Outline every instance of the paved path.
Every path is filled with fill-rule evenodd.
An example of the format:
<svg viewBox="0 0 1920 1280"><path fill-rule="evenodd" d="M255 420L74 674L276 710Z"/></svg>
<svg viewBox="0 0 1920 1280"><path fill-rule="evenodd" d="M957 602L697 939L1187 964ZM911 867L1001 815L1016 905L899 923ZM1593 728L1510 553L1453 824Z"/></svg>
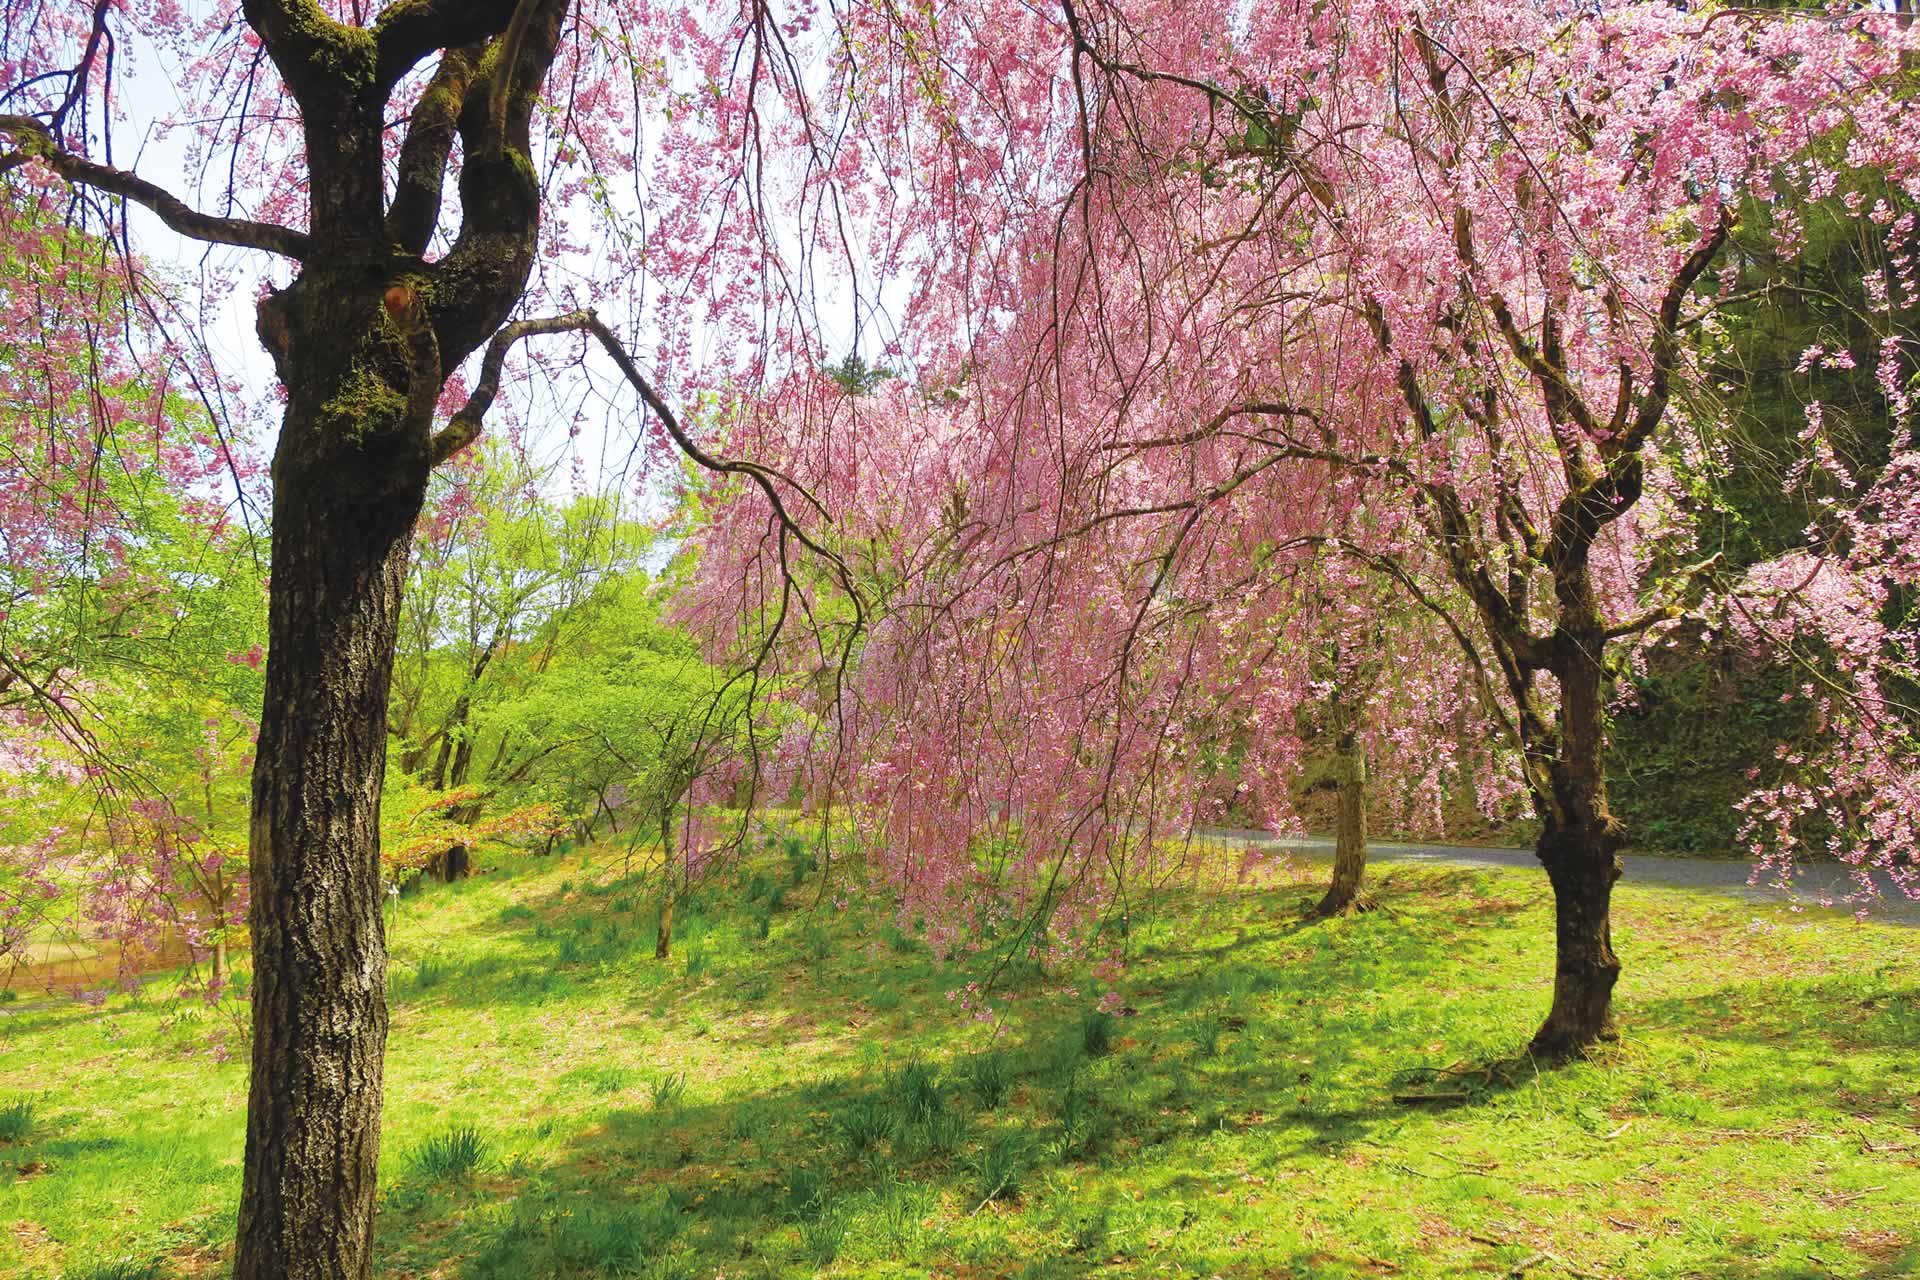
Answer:
<svg viewBox="0 0 1920 1280"><path fill-rule="evenodd" d="M1751 864L1743 861L1672 856L1623 854L1626 880L1709 891L1761 901L1781 902L1784 895L1771 887L1750 885ZM1376 862L1539 869L1531 849L1495 848L1369 841L1369 859ZM1196 833L1205 838L1275 847L1316 859L1330 859L1335 844L1329 839L1273 836L1257 829L1206 829ZM1802 868L1794 887L1808 904L1816 903L1823 894L1839 899L1855 887L1847 872L1831 863ZM1911 900L1882 877L1883 899L1872 908L1872 918L1920 928L1920 901ZM1828 918L1850 919L1850 914Z"/></svg>

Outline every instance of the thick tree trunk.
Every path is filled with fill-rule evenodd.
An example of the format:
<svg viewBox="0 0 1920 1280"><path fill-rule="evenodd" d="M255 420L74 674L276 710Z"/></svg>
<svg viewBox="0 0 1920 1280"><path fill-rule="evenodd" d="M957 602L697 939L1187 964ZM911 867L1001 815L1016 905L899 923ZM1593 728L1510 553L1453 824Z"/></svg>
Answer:
<svg viewBox="0 0 1920 1280"><path fill-rule="evenodd" d="M1563 1057L1599 1041L1615 1038L1611 1010L1612 993L1621 967L1611 945L1610 895L1621 869L1612 849L1616 841L1608 832L1589 828L1544 830L1536 848L1554 890L1556 959L1552 1006L1529 1046L1531 1052L1544 1057Z"/></svg>
<svg viewBox="0 0 1920 1280"><path fill-rule="evenodd" d="M1344 727L1337 744L1338 791L1337 796L1336 843L1331 886L1310 915L1315 918L1327 918L1367 910L1372 902L1363 890L1367 853L1366 805L1367 764L1364 748L1351 724Z"/></svg>
<svg viewBox="0 0 1920 1280"><path fill-rule="evenodd" d="M250 922L254 960L252 1074L235 1280L364 1280L369 1274L382 1091L382 1059L388 1024L378 818L387 744L386 711L409 538L424 495L425 459L392 467L393 484L343 491L336 475L320 480L301 456L328 424L322 415L308 420L294 401L276 459L266 692L253 779Z"/></svg>

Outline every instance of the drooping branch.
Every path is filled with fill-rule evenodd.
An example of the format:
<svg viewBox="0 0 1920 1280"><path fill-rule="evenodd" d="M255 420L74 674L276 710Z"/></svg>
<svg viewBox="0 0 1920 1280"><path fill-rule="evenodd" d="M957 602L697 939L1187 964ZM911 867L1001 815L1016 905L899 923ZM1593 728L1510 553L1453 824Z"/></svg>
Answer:
<svg viewBox="0 0 1920 1280"><path fill-rule="evenodd" d="M302 261L310 252L311 239L303 233L276 224L211 216L195 210L164 189L134 174L85 159L61 148L46 127L35 119L15 115L0 115L0 132L16 139L16 151L0 157L0 173L27 161L38 160L69 183L128 199L154 212L166 226L180 234L197 240L264 250Z"/></svg>
<svg viewBox="0 0 1920 1280"><path fill-rule="evenodd" d="M561 315L515 322L501 328L490 341L482 363L480 376L464 405L453 416L448 426L433 436L430 449L431 463L437 466L463 449L479 435L486 414L497 397L503 374L504 361L512 346L526 337L586 330L590 317L584 310Z"/></svg>

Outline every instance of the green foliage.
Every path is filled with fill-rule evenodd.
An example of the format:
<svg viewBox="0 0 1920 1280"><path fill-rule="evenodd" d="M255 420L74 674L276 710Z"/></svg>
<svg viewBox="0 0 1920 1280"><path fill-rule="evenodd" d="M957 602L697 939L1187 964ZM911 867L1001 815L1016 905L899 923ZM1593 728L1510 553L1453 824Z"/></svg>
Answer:
<svg viewBox="0 0 1920 1280"><path fill-rule="evenodd" d="M1015 1135L1004 1135L995 1139L982 1152L967 1162L974 1179L974 1189L982 1202L1017 1198L1021 1193L1022 1181L1027 1174L1030 1160L1030 1144L1026 1138Z"/></svg>
<svg viewBox="0 0 1920 1280"><path fill-rule="evenodd" d="M1013 1069L1006 1055L999 1051L989 1051L972 1056L967 1062L966 1071L967 1085L977 1105L986 1109L998 1107L1007 1097L1013 1083Z"/></svg>
<svg viewBox="0 0 1920 1280"><path fill-rule="evenodd" d="M64 1272L68 1280L166 1280L172 1273L163 1260L152 1258L121 1257L76 1268Z"/></svg>
<svg viewBox="0 0 1920 1280"><path fill-rule="evenodd" d="M846 1239L850 1225L848 1216L838 1202L823 1202L816 1212L800 1221L798 1226L806 1258L817 1267L827 1266L836 1260Z"/></svg>
<svg viewBox="0 0 1920 1280"><path fill-rule="evenodd" d="M883 365L869 364L858 351L849 353L840 363L824 365L822 370L847 396L858 397L871 395L886 382L898 376L895 372Z"/></svg>
<svg viewBox="0 0 1920 1280"><path fill-rule="evenodd" d="M430 1180L452 1180L466 1177L483 1166L489 1158L490 1144L485 1136L472 1126L456 1126L427 1137L410 1151L407 1162L420 1177Z"/></svg>
<svg viewBox="0 0 1920 1280"><path fill-rule="evenodd" d="M0 1106L0 1142L18 1142L25 1138L33 1129L37 1107L33 1099L15 1098Z"/></svg>
<svg viewBox="0 0 1920 1280"><path fill-rule="evenodd" d="M416 987L423 990L430 989L438 985L448 977L451 971L445 961L435 954L429 952L417 961L414 974L414 982Z"/></svg>
<svg viewBox="0 0 1920 1280"><path fill-rule="evenodd" d="M888 1094L904 1120L910 1124L921 1124L942 1113L946 1106L946 1099L941 1090L938 1072L919 1054L915 1052L888 1078L886 1086Z"/></svg>
<svg viewBox="0 0 1920 1280"><path fill-rule="evenodd" d="M1235 1276L1385 1273L1425 1280L1512 1269L1542 1250L1621 1280L1720 1274L1904 1275L1918 1262L1902 1210L1920 1195L1911 1153L1909 1061L1920 1034L1907 931L1626 881L1617 888L1616 942L1626 963L1621 1042L1552 1072L1500 1067L1538 1022L1550 952L1541 875L1382 867L1375 887L1395 907L1325 929L1297 924L1305 892L1285 884L1178 901L1180 929L1139 927L1128 987L1136 1012L1102 1057L1084 1053L1079 998L1023 988L990 1042L944 998L957 982L985 978L993 957L905 961L884 944L885 901L816 917L839 959L816 968L754 943L725 895L707 894L705 943L727 981L695 983L626 949L558 974L551 953L568 936L597 953L611 904L627 894L616 849L512 859L498 872L401 902L399 966L433 953L458 976L425 993L397 984L384 1133L395 1152L376 1228L382 1273L552 1280L623 1276L977 1274L1156 1273ZM6 1017L0 1097L37 1096L43 1116L0 1167L40 1169L8 1182L8 1220L42 1224L49 1246L33 1255L0 1231L0 1274L50 1278L93 1258L215 1255L232 1233L231 1181L246 1063L181 1057L165 1009L114 995L102 1017L27 1008ZM446 1129L451 1097L464 1115L499 1116L479 1176L421 1177L406 1154ZM700 1084L675 1106L656 1108L647 1084L665 1071ZM899 1016L850 1030L849 1013L884 992L900 999ZM1400 1089L1468 1093L1464 1103L1396 1106ZM622 913L619 947L652 940ZM512 904L530 907L533 921L497 927ZM1216 1048L1197 1061L1188 1048L1203 1033ZM1610 1215L1639 1228L1592 1228Z"/></svg>
<svg viewBox="0 0 1920 1280"><path fill-rule="evenodd" d="M509 1280L586 1275L663 1277L676 1274L670 1249L682 1227L680 1207L668 1193L640 1205L586 1203L549 1194L517 1200L494 1224L480 1232L481 1246L465 1272L474 1280Z"/></svg>
<svg viewBox="0 0 1920 1280"><path fill-rule="evenodd" d="M1089 1057L1103 1056L1111 1050L1115 1025L1113 1014L1100 1010L1093 1010L1083 1015L1080 1027L1080 1043L1082 1052Z"/></svg>
<svg viewBox="0 0 1920 1280"><path fill-rule="evenodd" d="M686 1071L665 1072L652 1079L649 1084L649 1095L653 1108L657 1111L669 1111L679 1107L686 1098L688 1087L688 1077Z"/></svg>
<svg viewBox="0 0 1920 1280"><path fill-rule="evenodd" d="M881 1100L868 1097L855 1100L832 1114L833 1127L849 1153L860 1154L893 1137L898 1125L897 1112Z"/></svg>

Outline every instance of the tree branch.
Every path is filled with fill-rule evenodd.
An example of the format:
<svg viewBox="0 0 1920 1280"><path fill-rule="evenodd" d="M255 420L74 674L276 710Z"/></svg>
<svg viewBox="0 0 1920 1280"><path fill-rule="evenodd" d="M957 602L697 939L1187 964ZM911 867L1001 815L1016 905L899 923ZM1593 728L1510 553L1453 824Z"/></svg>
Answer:
<svg viewBox="0 0 1920 1280"><path fill-rule="evenodd" d="M308 235L276 224L215 217L194 210L167 191L131 173L101 165L61 149L48 129L33 118L0 114L0 131L17 139L17 150L0 158L0 173L32 159L43 163L65 181L128 199L154 212L163 223L180 234L198 240L264 250L302 261L312 248Z"/></svg>
<svg viewBox="0 0 1920 1280"><path fill-rule="evenodd" d="M502 327L491 340L483 359L480 377L462 408L454 414L448 426L433 436L430 445L430 463L437 466L470 444L479 434L486 414L497 397L503 373L504 359L513 345L526 337L586 330L592 314L582 310L561 315L515 322Z"/></svg>
<svg viewBox="0 0 1920 1280"><path fill-rule="evenodd" d="M391 87L434 50L475 44L501 32L515 11L515 0L393 0L380 14L372 27L377 46L377 83L383 90Z"/></svg>

